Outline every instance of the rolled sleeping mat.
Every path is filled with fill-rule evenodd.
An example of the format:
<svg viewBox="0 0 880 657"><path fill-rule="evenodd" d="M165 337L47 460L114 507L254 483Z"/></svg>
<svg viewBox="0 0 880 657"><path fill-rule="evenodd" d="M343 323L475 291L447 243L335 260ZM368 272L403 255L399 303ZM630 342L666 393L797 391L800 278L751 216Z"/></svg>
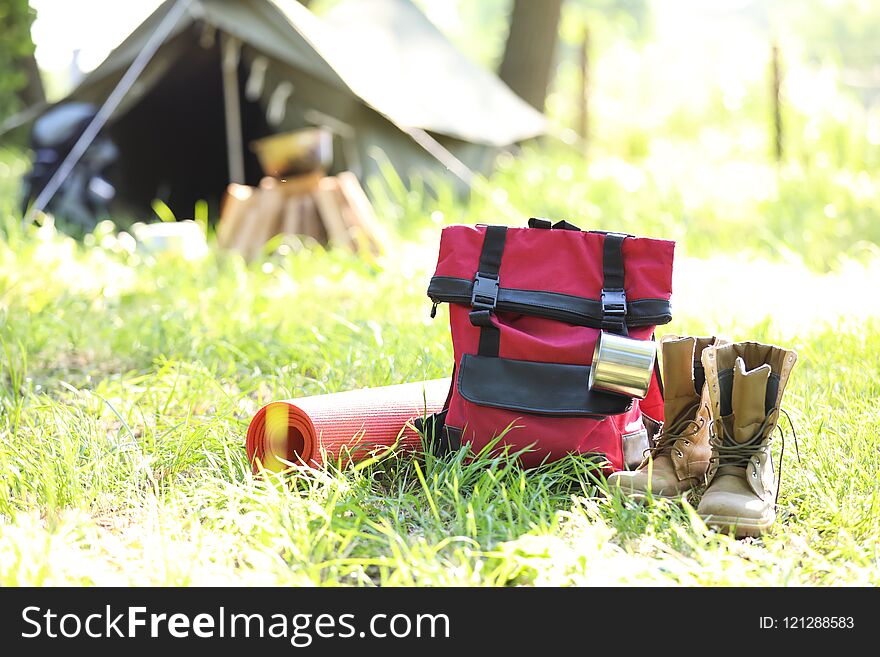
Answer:
<svg viewBox="0 0 880 657"><path fill-rule="evenodd" d="M414 450L421 446L420 435L410 426L411 420L442 411L450 386L450 378L365 389L272 402L259 410L250 423L247 434L247 455L256 472L262 468L276 473L291 467L282 461L319 468L327 461L334 462L341 457L347 463L363 460L382 448L389 448L399 441L398 447Z"/></svg>

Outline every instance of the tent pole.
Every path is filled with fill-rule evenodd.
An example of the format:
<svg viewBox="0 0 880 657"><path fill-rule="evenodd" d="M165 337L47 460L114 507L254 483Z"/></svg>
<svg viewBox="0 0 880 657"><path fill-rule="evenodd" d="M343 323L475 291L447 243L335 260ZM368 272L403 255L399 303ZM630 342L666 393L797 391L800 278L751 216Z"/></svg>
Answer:
<svg viewBox="0 0 880 657"><path fill-rule="evenodd" d="M221 59L224 101L224 109L227 145L228 171L229 183L245 184L244 150L242 128L238 71L241 47L240 42L224 33L221 37Z"/></svg>
<svg viewBox="0 0 880 657"><path fill-rule="evenodd" d="M188 9L193 0L178 0L165 16L142 49L137 55L127 70L48 182L38 195L26 217L26 221L32 222L38 213L45 209L57 193L76 165L111 117L160 47L165 41Z"/></svg>
<svg viewBox="0 0 880 657"><path fill-rule="evenodd" d="M447 149L423 129L410 127L399 127L416 143L470 188L473 188L476 174Z"/></svg>
<svg viewBox="0 0 880 657"><path fill-rule="evenodd" d="M423 129L398 126L414 141L467 186L469 190L477 192L487 198L510 219L517 222L521 222L523 218L521 213L506 200L500 200L495 199L485 177L477 174Z"/></svg>

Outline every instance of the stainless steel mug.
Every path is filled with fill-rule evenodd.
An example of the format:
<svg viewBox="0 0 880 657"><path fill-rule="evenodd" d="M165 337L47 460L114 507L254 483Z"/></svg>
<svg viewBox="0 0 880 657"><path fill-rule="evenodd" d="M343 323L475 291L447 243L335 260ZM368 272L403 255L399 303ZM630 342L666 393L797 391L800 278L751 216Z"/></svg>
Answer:
<svg viewBox="0 0 880 657"><path fill-rule="evenodd" d="M615 334L602 331L596 342L588 385L590 390L611 392L641 399L646 397L652 379L657 351L656 343L652 340L638 340Z"/></svg>

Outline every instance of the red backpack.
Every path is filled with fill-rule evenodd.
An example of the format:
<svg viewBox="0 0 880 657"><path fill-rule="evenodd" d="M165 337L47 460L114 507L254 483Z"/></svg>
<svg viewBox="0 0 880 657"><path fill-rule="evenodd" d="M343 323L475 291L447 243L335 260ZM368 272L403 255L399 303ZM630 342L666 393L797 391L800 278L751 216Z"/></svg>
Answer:
<svg viewBox="0 0 880 657"><path fill-rule="evenodd" d="M503 433L500 443L522 453L523 465L533 466L574 453L601 455L607 472L637 466L663 420L662 386L656 367L645 400L589 389L588 383L595 344L602 330L641 340L654 340L655 325L669 323L674 242L613 233L583 232L569 223L531 219L528 228L455 225L442 230L438 263L427 293L435 304L449 303L455 370L445 411L434 419L433 426L439 452L469 443L476 453Z"/></svg>

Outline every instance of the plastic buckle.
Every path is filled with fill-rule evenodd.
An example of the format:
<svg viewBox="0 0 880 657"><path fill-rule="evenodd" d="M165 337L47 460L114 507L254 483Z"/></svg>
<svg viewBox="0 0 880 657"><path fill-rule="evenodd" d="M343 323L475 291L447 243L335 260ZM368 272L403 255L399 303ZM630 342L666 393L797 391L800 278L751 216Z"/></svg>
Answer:
<svg viewBox="0 0 880 657"><path fill-rule="evenodd" d="M477 272L474 282L471 300L471 306L476 309L485 309L492 310L496 307L499 287L499 282L498 278L491 278Z"/></svg>
<svg viewBox="0 0 880 657"><path fill-rule="evenodd" d="M602 310L604 316L609 316L625 318L627 311L627 306L625 290L621 289L603 289L601 294Z"/></svg>

